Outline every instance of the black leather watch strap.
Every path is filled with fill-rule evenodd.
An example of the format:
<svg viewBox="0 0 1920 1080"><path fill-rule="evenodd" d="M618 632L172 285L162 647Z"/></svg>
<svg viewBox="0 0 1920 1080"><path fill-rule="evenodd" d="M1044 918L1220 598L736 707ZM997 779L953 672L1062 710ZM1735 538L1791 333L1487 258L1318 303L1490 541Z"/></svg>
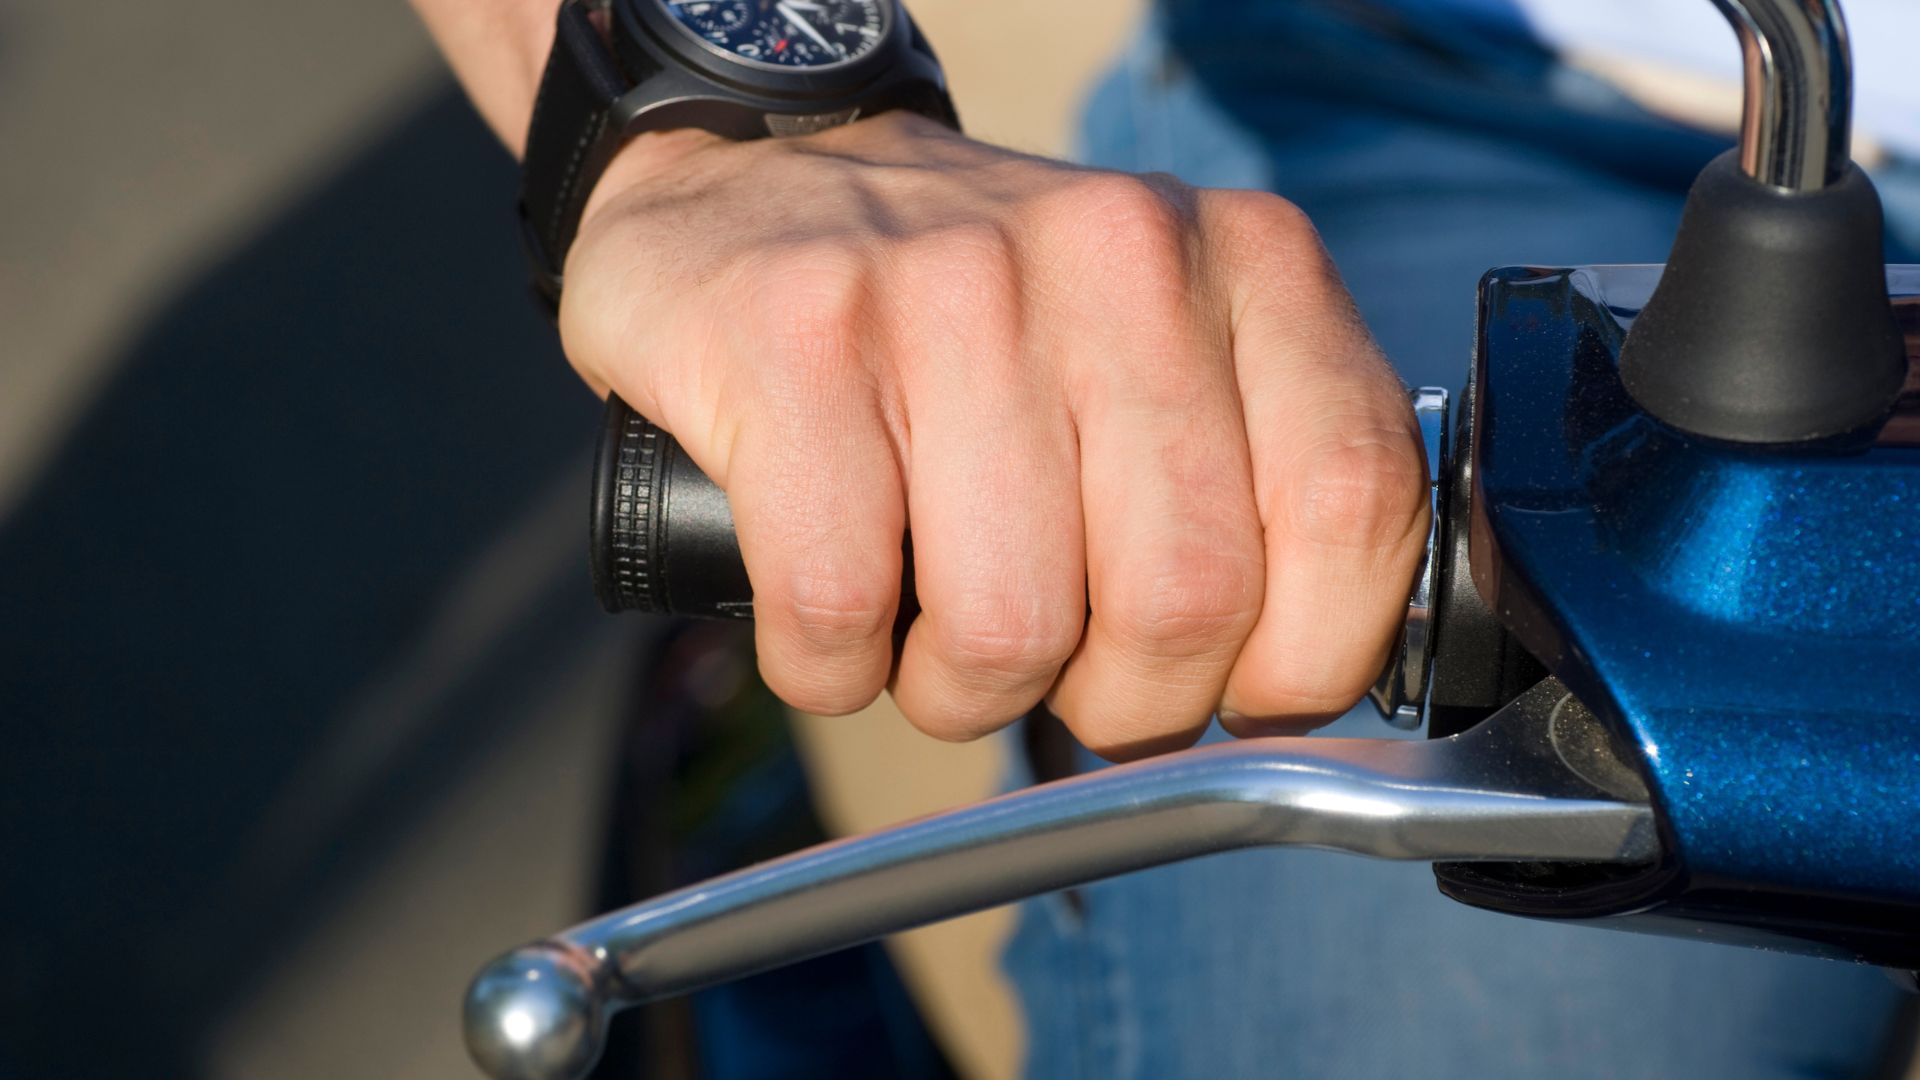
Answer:
<svg viewBox="0 0 1920 1080"><path fill-rule="evenodd" d="M563 0L558 9L555 41L535 99L522 165L518 210L521 234L535 293L557 313L565 263L593 187L634 127L691 126L739 139L804 134L888 109L905 108L958 128L958 123L931 50L903 10L896 8L912 35L906 40L892 34L882 47L892 49L891 67L861 75L839 95L807 91L808 74L797 71L799 97L753 92L701 71L655 54L624 21L602 25L600 19L621 20L632 12L610 10L611 0Z"/></svg>
<svg viewBox="0 0 1920 1080"><path fill-rule="evenodd" d="M519 205L522 239L534 277L534 289L549 305L557 308L565 258L574 239L593 180L599 176L623 141L623 132L612 120L612 107L630 86L593 20L589 4L583 0L566 0L558 12L556 39L536 97L523 161Z"/></svg>

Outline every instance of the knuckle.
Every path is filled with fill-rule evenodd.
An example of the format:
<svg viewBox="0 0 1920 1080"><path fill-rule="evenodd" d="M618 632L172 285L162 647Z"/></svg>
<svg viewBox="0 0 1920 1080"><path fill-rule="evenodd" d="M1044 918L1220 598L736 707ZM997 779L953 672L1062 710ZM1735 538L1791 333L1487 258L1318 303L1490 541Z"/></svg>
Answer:
<svg viewBox="0 0 1920 1080"><path fill-rule="evenodd" d="M768 597L756 596L756 606L764 600L810 652L832 656L859 651L890 629L895 602L891 591L866 584L851 575L812 571L793 575Z"/></svg>
<svg viewBox="0 0 1920 1080"><path fill-rule="evenodd" d="M1344 283L1312 220L1302 209L1280 196L1258 191L1208 191L1203 212L1210 240L1219 242L1233 263L1242 267L1250 283L1284 293L1298 304L1347 306Z"/></svg>
<svg viewBox="0 0 1920 1080"><path fill-rule="evenodd" d="M1068 660L1080 638L1079 622L1026 612L1015 616L995 609L1002 605L979 605L935 621L937 643L948 663L965 677L1009 688L1024 687L1037 679L1050 675Z"/></svg>
<svg viewBox="0 0 1920 1080"><path fill-rule="evenodd" d="M800 245L771 255L753 273L743 309L755 346L777 356L783 365L798 365L801 370L842 369L857 357L864 311L869 307L869 278L861 255L841 242Z"/></svg>
<svg viewBox="0 0 1920 1080"><path fill-rule="evenodd" d="M753 253L749 268L757 283L789 294L830 296L854 286L864 279L867 266L866 240L858 235L835 234L775 242Z"/></svg>
<svg viewBox="0 0 1920 1080"><path fill-rule="evenodd" d="M983 326L1000 335L1012 332L1020 301L1021 275L1017 247L1006 232L992 223L976 222L935 230L908 243L897 261L902 271L894 287L905 297L911 314L931 316L945 326L964 324L975 334Z"/></svg>
<svg viewBox="0 0 1920 1080"><path fill-rule="evenodd" d="M1318 231L1304 210L1285 198L1269 192L1253 190L1219 190L1206 193L1210 206L1228 227L1268 244L1278 243L1318 242Z"/></svg>
<svg viewBox="0 0 1920 1080"><path fill-rule="evenodd" d="M1287 515L1293 532L1305 540L1333 546L1371 548L1388 546L1410 535L1426 507L1424 459L1410 432L1381 432L1377 437L1339 442L1312 450L1293 474Z"/></svg>
<svg viewBox="0 0 1920 1080"><path fill-rule="evenodd" d="M1261 603L1261 577L1257 565L1244 558L1226 557L1212 551L1186 551L1160 559L1159 565L1127 576L1109 600L1105 617L1115 634L1128 644L1151 654L1180 656L1208 654L1244 638L1257 619Z"/></svg>
<svg viewBox="0 0 1920 1080"><path fill-rule="evenodd" d="M1102 268L1135 273L1172 273L1184 278L1188 261L1185 247L1191 223L1170 182L1123 174L1097 174L1079 182L1072 190L1057 223L1076 242L1087 245L1089 255L1099 259Z"/></svg>
<svg viewBox="0 0 1920 1080"><path fill-rule="evenodd" d="M995 222L975 220L934 229L909 241L909 261L919 269L921 276L958 285L987 283L1001 285L1013 276L1015 246L1009 234Z"/></svg>

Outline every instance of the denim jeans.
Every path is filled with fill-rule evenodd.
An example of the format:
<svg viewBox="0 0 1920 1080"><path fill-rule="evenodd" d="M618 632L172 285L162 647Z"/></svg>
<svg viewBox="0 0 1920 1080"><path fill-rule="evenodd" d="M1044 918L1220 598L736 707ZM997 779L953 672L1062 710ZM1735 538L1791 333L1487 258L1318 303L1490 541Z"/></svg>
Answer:
<svg viewBox="0 0 1920 1080"><path fill-rule="evenodd" d="M1880 971L1828 961L1519 919L1468 909L1438 895L1428 868L1285 850L1223 854L1028 902L1005 959L1030 1021L1029 1075L1042 1078L1295 1077L1744 1077L1869 1075L1886 1055L1902 995ZM1726 143L1658 121L1527 43L1406 22L1349 22L1338 14L1359 4L1172 0L1093 96L1084 119L1083 157L1093 165L1169 172L1197 185L1272 189L1302 206L1316 223L1374 332L1409 384L1461 385L1470 354L1476 280L1494 265L1663 262L1691 175ZM1920 236L1920 188L1909 171L1882 176L1895 235ZM1357 712L1335 725L1334 734L1389 737L1385 724Z"/></svg>

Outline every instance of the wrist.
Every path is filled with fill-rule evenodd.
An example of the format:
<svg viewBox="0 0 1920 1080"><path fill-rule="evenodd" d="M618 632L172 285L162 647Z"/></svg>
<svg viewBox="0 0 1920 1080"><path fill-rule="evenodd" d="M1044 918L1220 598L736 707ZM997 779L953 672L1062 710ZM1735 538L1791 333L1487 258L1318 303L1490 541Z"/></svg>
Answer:
<svg viewBox="0 0 1920 1080"><path fill-rule="evenodd" d="M601 206L621 192L655 185L686 169L689 158L730 141L720 136L697 128L684 128L643 133L627 141L616 153L589 194L582 211L581 221L590 220Z"/></svg>
<svg viewBox="0 0 1920 1080"><path fill-rule="evenodd" d="M581 225L627 192L679 191L741 158L720 143L821 139L860 116L910 109L951 125L956 122L937 63L893 0L837 0L866 23L820 22L804 12L827 12L821 4L779 6L779 20L764 12L728 32L691 8L654 0L617 0L610 24L604 7L572 0L557 7L548 60L541 68L523 153L520 213L537 290L551 301L559 297L566 258Z"/></svg>
<svg viewBox="0 0 1920 1080"><path fill-rule="evenodd" d="M628 141L615 155L583 206L582 222L590 218L601 205L621 192L660 184L689 170L693 158L716 147L741 144L702 129L684 128L643 133ZM882 161L917 163L923 158L903 148L912 141L928 139L962 141L965 137L942 123L905 110L893 110L811 135L795 137L787 142L806 141L827 152L849 153Z"/></svg>

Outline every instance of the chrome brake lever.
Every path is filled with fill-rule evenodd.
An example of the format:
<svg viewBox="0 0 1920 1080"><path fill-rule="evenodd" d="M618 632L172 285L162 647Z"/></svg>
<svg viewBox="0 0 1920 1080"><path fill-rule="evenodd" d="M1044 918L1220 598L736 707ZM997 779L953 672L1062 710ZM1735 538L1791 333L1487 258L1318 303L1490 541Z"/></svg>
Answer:
<svg viewBox="0 0 1920 1080"><path fill-rule="evenodd" d="M1656 858L1657 842L1649 794L1602 724L1557 681L1549 678L1466 734L1430 741L1274 737L1209 746L1040 786L857 838L826 844L616 911L501 957L475 977L465 1007L466 1038L474 1059L496 1080L559 1080L583 1075L599 1056L609 1015L621 1008L698 989L929 923L1110 876L1218 852L1262 846L1309 847L1401 860L1643 862Z"/></svg>

